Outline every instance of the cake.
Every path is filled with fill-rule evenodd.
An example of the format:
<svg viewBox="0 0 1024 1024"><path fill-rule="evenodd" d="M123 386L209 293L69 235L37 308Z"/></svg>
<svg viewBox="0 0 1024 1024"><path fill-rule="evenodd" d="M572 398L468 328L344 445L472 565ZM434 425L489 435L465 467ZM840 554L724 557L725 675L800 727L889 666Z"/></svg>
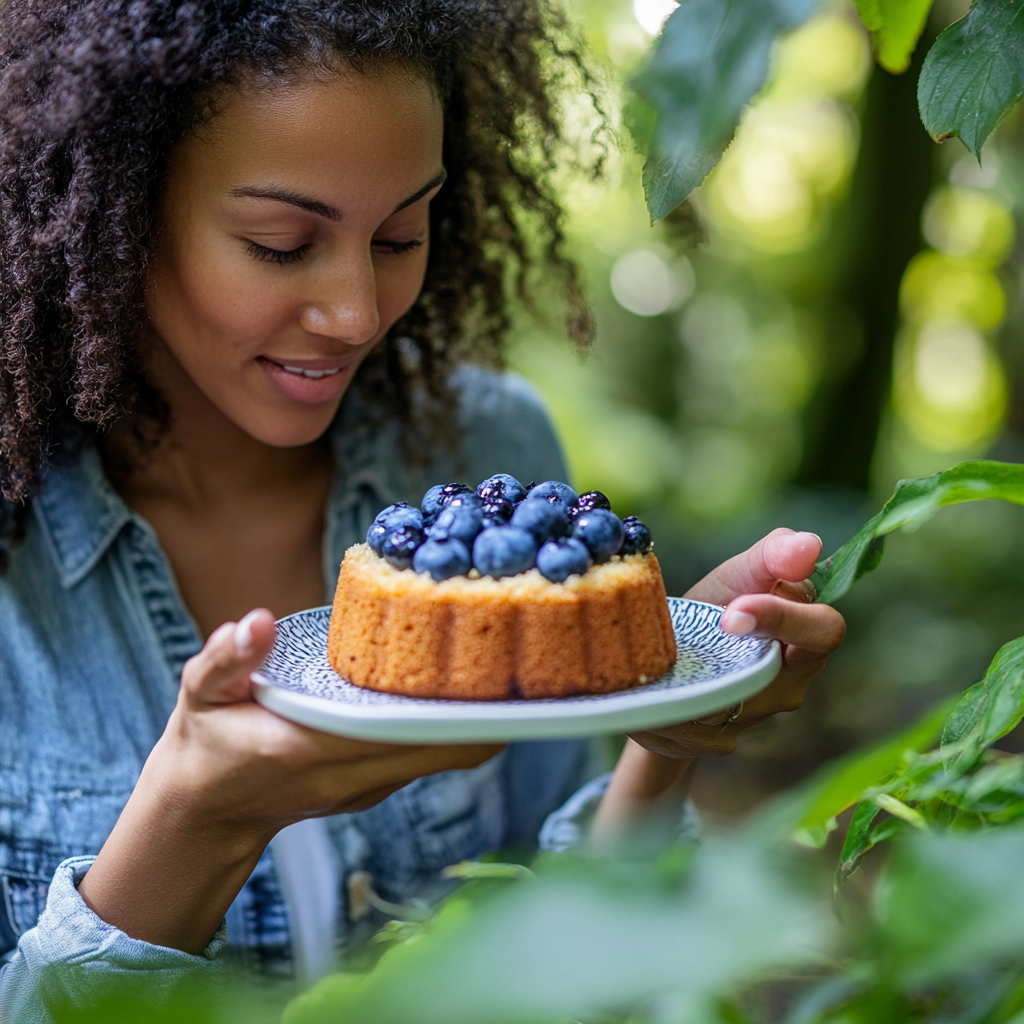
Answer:
<svg viewBox="0 0 1024 1024"><path fill-rule="evenodd" d="M647 528L634 517L619 521L599 491L580 496L557 480L526 488L512 478L500 475L483 482L476 490L454 483L429 489L419 508L399 503L384 510L370 527L366 543L349 547L340 569L329 629L328 656L332 667L349 682L368 689L414 697L466 700L538 699L613 692L658 679L675 663L676 647L663 581Z"/></svg>

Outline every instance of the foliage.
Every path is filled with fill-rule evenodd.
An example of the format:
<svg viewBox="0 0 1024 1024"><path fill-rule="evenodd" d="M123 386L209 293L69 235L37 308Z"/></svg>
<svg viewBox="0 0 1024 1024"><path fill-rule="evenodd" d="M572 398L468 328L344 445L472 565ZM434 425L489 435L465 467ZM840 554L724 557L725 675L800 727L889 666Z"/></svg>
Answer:
<svg viewBox="0 0 1024 1024"><path fill-rule="evenodd" d="M688 0L671 15L645 67L635 80L634 88L657 112L649 159L644 169L644 187L652 220L661 219L684 200L719 161L736 128L743 107L758 92L767 77L771 47L778 33L801 23L811 12L818 0Z"/></svg>
<svg viewBox="0 0 1024 1024"><path fill-rule="evenodd" d="M877 567L882 558L885 536L901 527L917 526L941 507L981 500L1000 500L1024 505L1024 465L989 461L970 461L926 478L900 481L893 495L878 514L836 552L818 564L813 578L822 602L833 603L843 597L857 581Z"/></svg>
<svg viewBox="0 0 1024 1024"><path fill-rule="evenodd" d="M982 145L999 121L1024 95L1024 5L1018 0L976 0L966 17L947 28L939 37L925 59L917 88L923 124L937 142L956 135L974 156L980 159Z"/></svg>
<svg viewBox="0 0 1024 1024"><path fill-rule="evenodd" d="M719 161L740 120L743 109L764 83L775 38L805 21L817 4L817 0L684 0L668 19L646 67L634 80L634 89L652 108L636 137L649 155L644 170L644 185L652 221L658 220L687 198ZM917 89L923 125L938 142L956 135L979 160L982 146L998 122L1024 96L1024 2L1020 0L976 0L967 15L941 33L924 60ZM907 69L933 0L856 0L856 7L872 37L876 55L883 68L896 74Z"/></svg>
<svg viewBox="0 0 1024 1024"><path fill-rule="evenodd" d="M932 6L932 0L855 0L855 5L865 26L871 33L873 47L879 64L887 70L896 74L904 72L907 68Z"/></svg>

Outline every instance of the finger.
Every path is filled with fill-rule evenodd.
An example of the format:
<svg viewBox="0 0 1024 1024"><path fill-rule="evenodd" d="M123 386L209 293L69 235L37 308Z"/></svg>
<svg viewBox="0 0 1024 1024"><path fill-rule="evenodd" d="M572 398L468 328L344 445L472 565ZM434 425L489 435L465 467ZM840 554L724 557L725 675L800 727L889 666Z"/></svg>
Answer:
<svg viewBox="0 0 1024 1024"><path fill-rule="evenodd" d="M800 581L811 575L822 547L820 538L814 533L796 532L786 528L779 528L757 542L754 546L724 563L698 583L686 596L719 604L725 604L741 594L768 593L781 580Z"/></svg>
<svg viewBox="0 0 1024 1024"><path fill-rule="evenodd" d="M801 604L777 596L749 594L735 599L722 614L721 626L724 631L733 635L757 635L767 637L821 654L836 650L845 635L845 620L834 608L823 604Z"/></svg>
<svg viewBox="0 0 1024 1024"><path fill-rule="evenodd" d="M272 614L266 609L257 609L250 612L237 623L225 623L212 633L200 653L187 662L182 674L183 697L195 708L213 704L230 704L251 699L250 675L265 659L274 641L276 630Z"/></svg>

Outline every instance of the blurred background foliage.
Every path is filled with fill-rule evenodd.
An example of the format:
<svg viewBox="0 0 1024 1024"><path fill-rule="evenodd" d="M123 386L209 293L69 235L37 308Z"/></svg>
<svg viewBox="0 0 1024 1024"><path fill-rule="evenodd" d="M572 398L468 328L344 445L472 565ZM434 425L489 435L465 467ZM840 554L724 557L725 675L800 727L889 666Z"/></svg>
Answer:
<svg viewBox="0 0 1024 1024"><path fill-rule="evenodd" d="M896 77L872 63L869 38L850 3L833 0L775 47L768 84L745 114L724 159L689 202L652 227L640 185L643 158L620 125L627 81L636 73L675 0L575 0L570 13L603 71L617 136L601 182L562 169L573 252L581 262L597 318L597 343L585 357L558 343L558 331L522 318L510 362L543 392L561 434L575 482L608 492L619 514L638 514L651 524L670 593L681 593L714 565L778 525L815 531L830 552L854 532L903 477L929 474L968 457L1020 460L1024 427L1024 311L1017 282L1024 270L1018 225L1024 210L1021 116L1012 113L985 145L980 166L957 139L937 147L927 136L917 113L916 78L923 54L940 29L967 12L963 0L938 1L909 73ZM849 637L800 710L746 736L735 756L700 766L695 799L708 817L734 817L806 775L820 763L890 732L939 699L976 681L996 647L1024 631L1024 520L1019 509L986 503L949 510L912 535L894 538L885 567L842 602Z"/></svg>

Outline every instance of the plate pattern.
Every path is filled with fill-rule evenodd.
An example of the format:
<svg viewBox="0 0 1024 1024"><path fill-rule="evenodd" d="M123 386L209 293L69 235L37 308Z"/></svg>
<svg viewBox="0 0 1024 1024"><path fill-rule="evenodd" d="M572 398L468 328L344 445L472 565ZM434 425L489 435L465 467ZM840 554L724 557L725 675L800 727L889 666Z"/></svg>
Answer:
<svg viewBox="0 0 1024 1024"><path fill-rule="evenodd" d="M415 698L367 690L347 682L334 671L327 658L326 649L331 607L325 606L295 614L279 621L277 640L260 672L269 683L280 688L349 705L407 707L410 703L458 708L480 707L478 702ZM711 680L747 666L763 657L771 648L771 640L731 636L720 630L721 607L670 597L668 601L678 649L677 660L672 669L660 679L643 687L647 691L675 688ZM616 693L547 699L487 702L490 707L528 704L532 707L548 704L594 704L620 697L623 691Z"/></svg>

